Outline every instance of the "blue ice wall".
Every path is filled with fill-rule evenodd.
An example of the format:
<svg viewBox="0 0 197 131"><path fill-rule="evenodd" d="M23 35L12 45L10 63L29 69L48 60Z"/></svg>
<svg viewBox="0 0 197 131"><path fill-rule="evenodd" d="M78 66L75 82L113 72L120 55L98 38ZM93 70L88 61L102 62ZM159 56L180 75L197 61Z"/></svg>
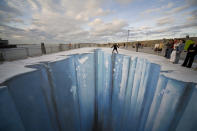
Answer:
<svg viewBox="0 0 197 131"><path fill-rule="evenodd" d="M41 131L45 130L50 131L132 131L186 131L192 131L197 130L196 122L197 120L197 93L196 84L171 79L160 74L160 66L142 58L132 57L119 54L115 54L111 55L100 50L95 50L94 53L76 55L72 55L68 58L60 61L36 64L28 67L38 69L35 71L19 75L1 84L0 91L0 130L7 131L24 130Z"/></svg>

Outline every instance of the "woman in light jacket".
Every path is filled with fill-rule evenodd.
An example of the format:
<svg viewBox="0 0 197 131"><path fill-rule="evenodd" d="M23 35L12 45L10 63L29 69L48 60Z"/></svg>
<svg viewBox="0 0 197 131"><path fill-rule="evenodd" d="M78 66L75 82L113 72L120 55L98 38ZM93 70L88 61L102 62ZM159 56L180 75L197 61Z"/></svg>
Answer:
<svg viewBox="0 0 197 131"><path fill-rule="evenodd" d="M175 42L174 45L173 50L170 56L170 63L171 61L174 65L175 63L175 61L177 56L175 55L177 55L177 51L180 43L179 44L179 40L176 40L176 44Z"/></svg>

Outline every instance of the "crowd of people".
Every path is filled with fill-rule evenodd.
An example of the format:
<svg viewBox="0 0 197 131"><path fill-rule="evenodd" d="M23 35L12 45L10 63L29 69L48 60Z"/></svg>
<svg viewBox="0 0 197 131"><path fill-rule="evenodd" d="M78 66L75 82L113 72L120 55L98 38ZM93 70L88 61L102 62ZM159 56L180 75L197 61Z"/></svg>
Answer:
<svg viewBox="0 0 197 131"><path fill-rule="evenodd" d="M178 64L180 59L182 51L183 52L187 52L187 54L182 65L184 67L191 68L194 61L195 57L197 54L197 40L194 41L189 38L189 36L186 36L186 40L182 39L172 39L168 41L165 45L166 49L165 48L165 53L164 57L165 57L170 60L173 64ZM117 54L118 52L119 45L116 43L114 43L112 47L110 47L114 49L113 50L112 52L113 54L115 50ZM136 52L138 52L138 48L143 48L142 44L138 42L136 45ZM162 52L163 44L159 44L158 48L160 49L160 47ZM126 46L124 43L124 47ZM158 51L160 51L159 49Z"/></svg>
<svg viewBox="0 0 197 131"><path fill-rule="evenodd" d="M163 56L170 60L173 64L178 64L179 62L180 57L182 52L187 52L187 54L182 65L184 67L191 68L195 57L197 54L197 41L191 41L193 40L189 39L189 36L186 37L186 41L183 39L173 39L167 42L169 43L165 44L166 48L165 52L165 56Z"/></svg>

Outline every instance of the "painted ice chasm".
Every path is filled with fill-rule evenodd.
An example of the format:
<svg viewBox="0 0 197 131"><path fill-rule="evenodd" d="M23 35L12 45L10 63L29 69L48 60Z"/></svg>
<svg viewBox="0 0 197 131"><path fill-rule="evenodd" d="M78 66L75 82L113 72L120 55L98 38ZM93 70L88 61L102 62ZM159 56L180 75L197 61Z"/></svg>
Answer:
<svg viewBox="0 0 197 131"><path fill-rule="evenodd" d="M33 68L37 68L37 70L19 75L12 78L1 84L0 93L0 130L5 131L21 131L25 130L32 131L95 131L162 131L192 131L197 130L197 106L196 102L197 98L197 90L194 83L180 81L166 77L160 74L160 66L142 58L132 57L119 54L112 55L96 49L94 53L90 53L77 55L72 55L68 58L59 61L42 63L28 67Z"/></svg>

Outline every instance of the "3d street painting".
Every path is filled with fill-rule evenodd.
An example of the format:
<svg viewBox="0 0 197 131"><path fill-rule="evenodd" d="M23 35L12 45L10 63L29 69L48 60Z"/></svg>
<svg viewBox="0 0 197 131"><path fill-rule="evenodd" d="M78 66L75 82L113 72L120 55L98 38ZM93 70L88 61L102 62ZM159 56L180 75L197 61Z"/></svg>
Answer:
<svg viewBox="0 0 197 131"><path fill-rule="evenodd" d="M34 68L35 70L17 75L1 83L0 92L0 130L5 131L21 131L25 130L32 131L121 131L193 131L197 130L197 106L196 102L197 98L197 89L196 83L192 82L182 81L171 78L162 74L160 69L160 65L153 63L146 59L119 54L111 54L99 49L91 53L77 54L73 54L66 58L61 60L50 62L44 62L33 65L28 65L28 68Z"/></svg>

